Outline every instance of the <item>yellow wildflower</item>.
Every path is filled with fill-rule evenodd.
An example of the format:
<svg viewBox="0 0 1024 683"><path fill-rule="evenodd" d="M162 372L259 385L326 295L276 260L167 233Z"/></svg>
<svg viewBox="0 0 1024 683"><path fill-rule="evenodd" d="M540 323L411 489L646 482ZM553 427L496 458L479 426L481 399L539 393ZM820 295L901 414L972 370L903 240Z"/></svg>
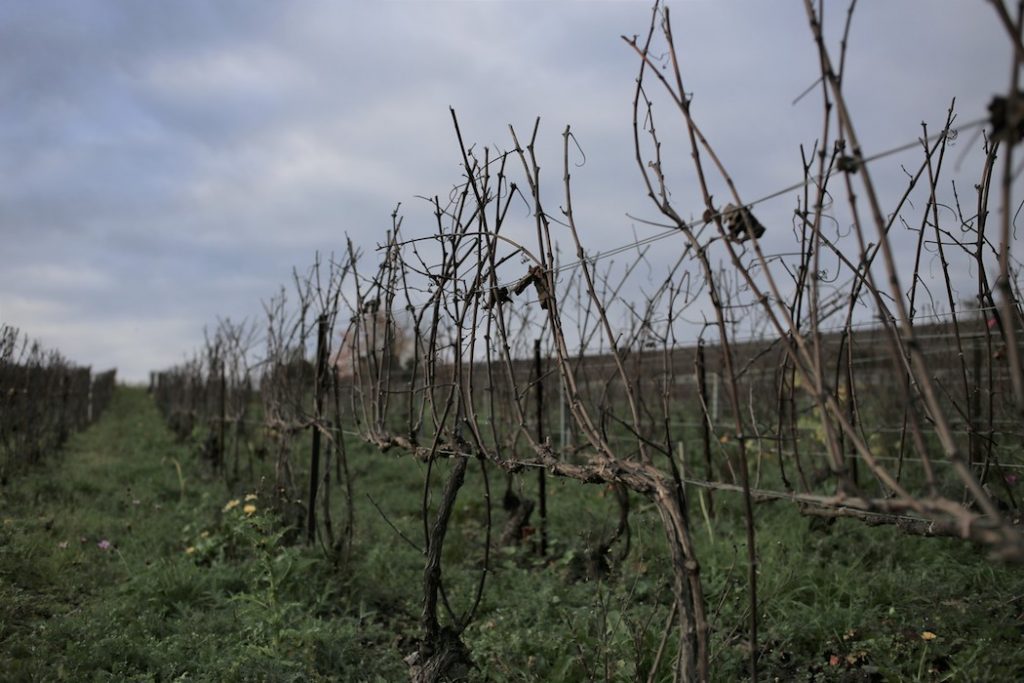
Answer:
<svg viewBox="0 0 1024 683"><path fill-rule="evenodd" d="M196 552L196 548L194 546L190 546L185 549L185 553L188 555L192 555Z"/></svg>
<svg viewBox="0 0 1024 683"><path fill-rule="evenodd" d="M247 515L251 515L255 513L257 509L255 505L251 504L246 504L243 508L243 512Z"/></svg>
<svg viewBox="0 0 1024 683"><path fill-rule="evenodd" d="M258 498L257 494L253 493L249 493L251 494L247 494L244 498L245 501L253 501L257 499Z"/></svg>
<svg viewBox="0 0 1024 683"><path fill-rule="evenodd" d="M200 537L204 539L208 538L210 534L209 531L205 531L205 530L201 532Z"/></svg>
<svg viewBox="0 0 1024 683"><path fill-rule="evenodd" d="M933 632L929 631L925 631L921 633L921 638L926 641L934 640L938 636Z"/></svg>
<svg viewBox="0 0 1024 683"><path fill-rule="evenodd" d="M223 509L225 513L233 509L239 505L241 501L238 499L233 499L228 501Z"/></svg>

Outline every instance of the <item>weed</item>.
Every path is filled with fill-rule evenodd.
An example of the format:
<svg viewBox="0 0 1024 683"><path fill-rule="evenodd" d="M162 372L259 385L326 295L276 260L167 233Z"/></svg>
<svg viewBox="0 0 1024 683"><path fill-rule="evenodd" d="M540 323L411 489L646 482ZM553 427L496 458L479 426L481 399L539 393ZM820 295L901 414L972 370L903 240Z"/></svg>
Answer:
<svg viewBox="0 0 1024 683"><path fill-rule="evenodd" d="M417 639L423 557L394 531L415 543L423 539L419 511L423 466L355 446L349 449L357 479L357 534L352 555L339 565L319 548L293 545L284 522L253 489L229 489L168 433L142 391L121 389L103 421L69 441L66 458L49 469L30 472L0 491L0 657L8 680L324 680L393 681L408 677L403 658ZM1024 584L1019 569L990 563L963 541L909 537L892 528L871 528L848 519L818 528L792 508L777 503L759 511L761 662L767 680L1020 680L1024 675L1024 654L1018 646L1024 626ZM493 553L483 603L463 637L477 666L470 678L489 681L584 680L645 680L655 660L672 600L664 539L655 512L643 501L633 501L631 554L598 579L579 570L580 559L614 526L615 504L597 488L556 480L549 483L549 554L542 558L529 543ZM737 502L719 494L713 518L692 509L701 528L698 550L712 623L712 668L715 680L730 681L746 677L746 602L742 520ZM456 615L469 609L479 577L484 508L479 496L466 495L459 504L444 566L445 591ZM671 638L654 680L669 678L673 659ZM467 477L467 492L481 490L479 472Z"/></svg>

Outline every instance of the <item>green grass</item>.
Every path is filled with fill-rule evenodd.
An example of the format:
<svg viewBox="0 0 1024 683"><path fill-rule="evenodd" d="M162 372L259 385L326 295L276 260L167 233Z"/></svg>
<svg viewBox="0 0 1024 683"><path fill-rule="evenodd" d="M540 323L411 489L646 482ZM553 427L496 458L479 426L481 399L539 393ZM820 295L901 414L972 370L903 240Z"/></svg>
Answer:
<svg viewBox="0 0 1024 683"><path fill-rule="evenodd" d="M244 514L239 507L223 513L229 494L222 482L202 476L203 470L186 448L174 443L143 392L121 389L106 418L87 432L75 437L64 455L44 470L31 473L0 492L0 677L4 680L90 681L95 680L394 680L403 674L400 653L389 645L393 634L353 603L348 579L314 552L282 545L269 513Z"/></svg>
<svg viewBox="0 0 1024 683"><path fill-rule="evenodd" d="M354 551L345 562L333 563L320 551L286 543L279 520L264 508L268 462L253 482L231 489L210 475L189 446L175 443L143 391L121 388L102 421L74 438L62 455L0 489L0 679L16 681L192 680L197 681L396 681L408 678L402 657L416 649L422 556L395 533L393 524L414 543L422 543L420 511L425 465L392 453L380 454L354 444L350 449L357 507ZM762 680L799 681L1024 681L1024 576L1019 568L990 563L978 549L957 540L910 538L891 528L871 528L850 520L820 526L779 501L757 507ZM473 679L497 681L646 680L668 611L670 586L661 527L649 503L633 498L631 554L610 575L587 578L581 558L616 526L615 498L604 488L548 479L551 551L545 560L525 548L495 550L480 610L464 635L477 667ZM738 501L718 493L715 518L708 527L694 504L694 522L709 612L713 615L713 668L715 681L742 680L746 674L746 559ZM458 502L445 550L446 595L459 615L471 606L482 560L485 509L480 468L474 463ZM505 476L489 473L496 525L505 521L499 504ZM529 473L518 483L520 495L533 497L535 474ZM448 468L439 463L431 476L436 493ZM669 652L656 680L669 680ZM295 449L301 473L305 450Z"/></svg>

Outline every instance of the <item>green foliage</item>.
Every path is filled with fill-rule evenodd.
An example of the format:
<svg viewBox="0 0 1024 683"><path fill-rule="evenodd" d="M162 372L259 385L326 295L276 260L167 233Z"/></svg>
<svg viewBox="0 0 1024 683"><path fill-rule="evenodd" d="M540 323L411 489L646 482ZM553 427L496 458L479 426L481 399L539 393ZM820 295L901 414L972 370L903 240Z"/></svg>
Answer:
<svg viewBox="0 0 1024 683"><path fill-rule="evenodd" d="M787 506L778 503L770 509L759 509L759 546L760 635L763 672L780 680L1020 680L1024 670L1024 654L1013 644L1024 627L1021 598L1024 579L1019 568L992 564L965 542L908 536L894 528L872 528L853 520L839 520L833 525L819 525ZM743 624L747 617L741 529L719 533L717 542L701 548L709 604L722 604L719 622L735 628L716 633L716 673L723 681L745 676L746 641ZM707 568L737 567L723 577L709 572Z"/></svg>
<svg viewBox="0 0 1024 683"><path fill-rule="evenodd" d="M357 498L355 551L342 563L318 547L299 546L260 482L261 471L247 488L228 487L167 432L143 392L121 389L104 419L70 441L61 465L28 474L0 492L0 658L3 680L398 681L408 677L402 658L417 646L423 564L421 499L427 468L421 463L355 446L350 449ZM912 538L892 528L872 528L848 519L824 525L779 502L758 506L761 667L764 680L798 681L943 680L1023 680L1024 654L1019 645L1024 622L1024 579L1019 568L994 565L959 540ZM463 636L476 665L471 679L494 681L645 681L655 659L671 603L671 584L661 526L651 504L632 498L631 554L604 576L580 569L616 526L615 497L602 487L548 479L550 555L536 554L536 533L517 547L493 550L481 604ZM692 490L694 530L712 628L714 680L743 680L748 649L745 546L739 500L716 493L714 518L704 519ZM443 564L446 597L459 619L473 606L482 564L486 511L480 467L473 465L457 504ZM669 638L654 681L670 680L675 643ZM525 476L514 486L518 496L534 498L535 476ZM491 472L491 500L500 500L505 476ZM449 466L436 462L430 477L436 492ZM506 518L497 503L492 510L497 528Z"/></svg>

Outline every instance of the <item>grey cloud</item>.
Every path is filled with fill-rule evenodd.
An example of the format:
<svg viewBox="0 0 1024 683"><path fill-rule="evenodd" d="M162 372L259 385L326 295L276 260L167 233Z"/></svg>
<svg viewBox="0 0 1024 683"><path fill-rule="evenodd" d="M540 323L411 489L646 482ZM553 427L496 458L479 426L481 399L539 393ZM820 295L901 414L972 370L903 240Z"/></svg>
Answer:
<svg viewBox="0 0 1024 683"><path fill-rule="evenodd" d="M466 140L509 150L508 123L525 132L541 115L541 155L549 207L560 203L561 131L570 122L588 161L574 172L577 212L589 249L606 249L654 229L632 223L625 212L652 217L633 158L630 124L636 57L618 36L644 32L650 16L646 3L387 2L229 2L121 3L69 0L62 2L5 3L0 8L0 198L0 272L0 317L47 339L81 362L123 363L129 378L180 359L218 314L249 315L317 251L341 250L345 231L369 252L389 225L388 213L402 201L407 231L430 231L430 212L414 195L443 194L461 177L448 106L456 107ZM795 106L790 102L817 77L814 49L800 3L677 3L673 7L676 35L698 119L748 199L799 179L798 147L819 135L819 96L814 92ZM937 127L950 97L957 96L965 119L980 115L989 96L1003 87L1005 55L992 14L972 5L944 3L921 20L920 3L861 3L854 23L847 83L868 153L918 135L922 117ZM670 174L678 202L701 213L680 117L661 106L657 119L672 153ZM793 196L763 206L764 221L789 228ZM897 161L878 167L879 177L894 187L901 175ZM524 214L510 228L528 237L531 221ZM791 239L787 228L769 235L779 249ZM668 259L671 249L650 253L653 269Z"/></svg>

